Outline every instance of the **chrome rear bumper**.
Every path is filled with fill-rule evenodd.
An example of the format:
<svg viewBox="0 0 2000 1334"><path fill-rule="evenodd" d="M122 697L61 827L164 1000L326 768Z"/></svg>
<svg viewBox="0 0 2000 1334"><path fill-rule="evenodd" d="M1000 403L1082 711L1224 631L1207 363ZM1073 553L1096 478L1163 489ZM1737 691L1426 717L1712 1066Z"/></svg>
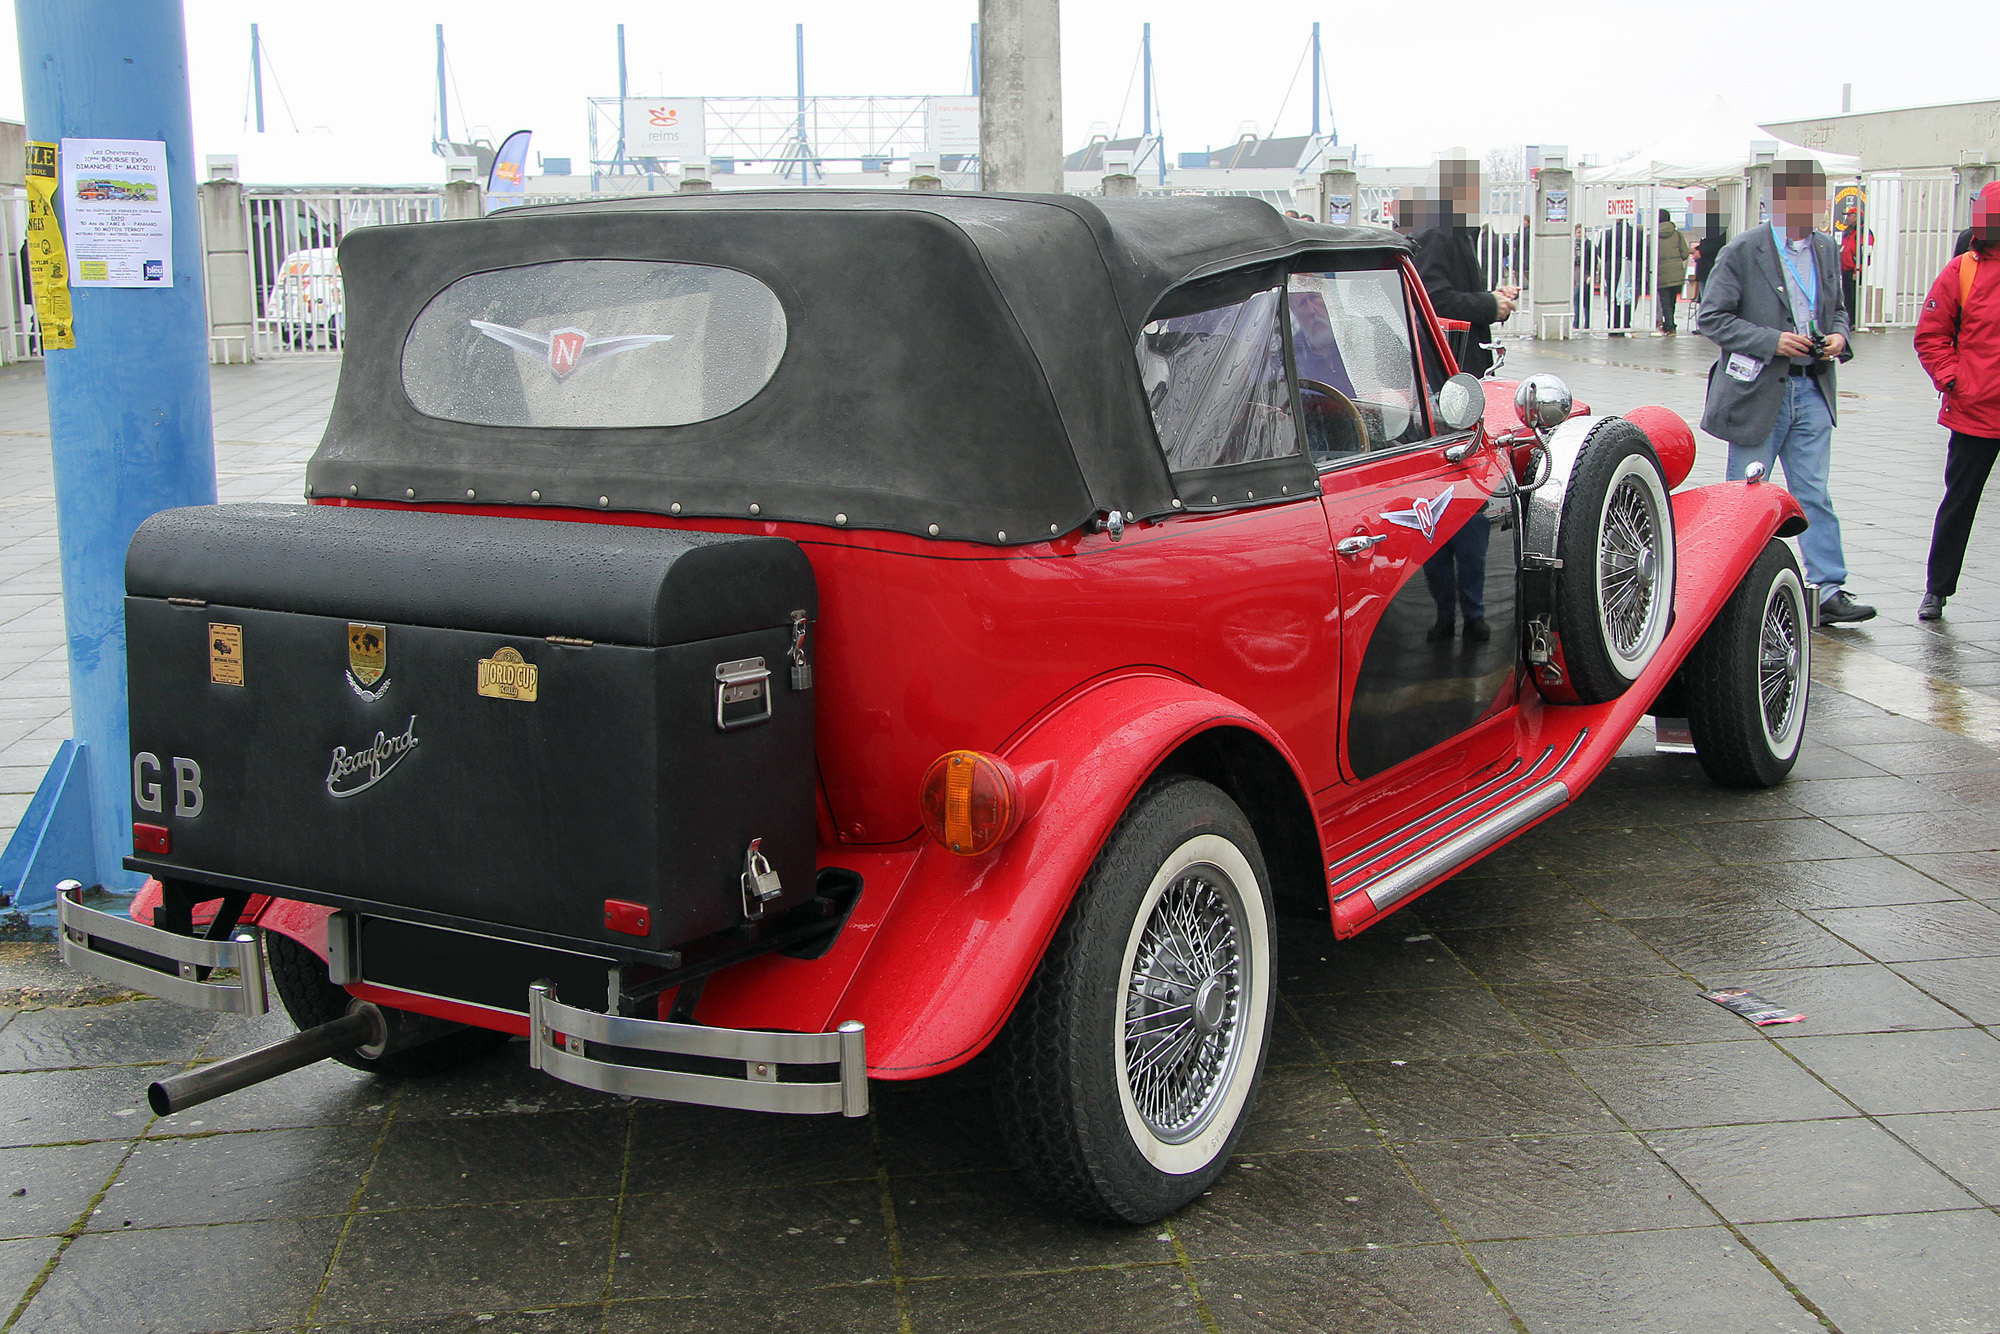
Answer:
<svg viewBox="0 0 2000 1334"><path fill-rule="evenodd" d="M255 1017L268 1011L268 982L263 955L255 934L242 930L226 941L180 935L82 905L80 885L67 881L58 894L59 953L63 964L120 986L192 1007ZM104 949L106 943L160 959L176 969L169 973ZM236 985L202 980L201 970L234 969L239 976Z"/></svg>
<svg viewBox="0 0 2000 1334"><path fill-rule="evenodd" d="M868 1109L864 1026L855 1020L842 1023L834 1033L800 1033L729 1029L607 1015L562 1005L546 984L529 988L529 1058L532 1066L565 1081L612 1094L778 1113L865 1115ZM588 1045L743 1062L744 1077L651 1068L587 1055ZM780 1080L780 1066L837 1066L837 1079L821 1082Z"/></svg>

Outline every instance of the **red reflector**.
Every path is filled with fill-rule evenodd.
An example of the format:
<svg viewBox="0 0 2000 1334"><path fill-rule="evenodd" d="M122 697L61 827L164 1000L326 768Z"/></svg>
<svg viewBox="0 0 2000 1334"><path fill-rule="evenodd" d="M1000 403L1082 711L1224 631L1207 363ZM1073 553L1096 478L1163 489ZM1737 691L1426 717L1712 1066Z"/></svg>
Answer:
<svg viewBox="0 0 2000 1334"><path fill-rule="evenodd" d="M135 822L133 826L133 847L138 852L164 855L170 853L170 830L164 826Z"/></svg>
<svg viewBox="0 0 2000 1334"><path fill-rule="evenodd" d="M606 900L604 904L606 929L635 936L648 936L651 930L650 919L650 908L643 904L618 900Z"/></svg>

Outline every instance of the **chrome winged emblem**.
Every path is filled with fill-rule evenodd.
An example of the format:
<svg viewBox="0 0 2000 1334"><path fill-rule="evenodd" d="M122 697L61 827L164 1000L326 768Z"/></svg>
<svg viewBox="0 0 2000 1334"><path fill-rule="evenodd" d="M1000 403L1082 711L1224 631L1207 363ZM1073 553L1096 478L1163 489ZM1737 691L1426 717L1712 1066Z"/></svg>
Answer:
<svg viewBox="0 0 2000 1334"><path fill-rule="evenodd" d="M1420 531L1427 540L1433 540L1437 525L1452 501L1455 490L1454 484L1448 486L1434 498L1414 500L1411 509L1382 512L1380 516L1384 521Z"/></svg>
<svg viewBox="0 0 2000 1334"><path fill-rule="evenodd" d="M615 355L671 340L674 335L650 334L593 337L581 328L568 327L555 329L546 335L472 318L469 323L482 334L519 352L543 360L557 380L562 380L582 367Z"/></svg>

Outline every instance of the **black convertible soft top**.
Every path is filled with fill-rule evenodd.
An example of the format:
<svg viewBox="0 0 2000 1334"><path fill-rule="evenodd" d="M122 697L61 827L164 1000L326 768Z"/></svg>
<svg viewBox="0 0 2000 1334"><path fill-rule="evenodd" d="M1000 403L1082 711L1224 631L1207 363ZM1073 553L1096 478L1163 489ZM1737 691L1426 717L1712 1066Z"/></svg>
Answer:
<svg viewBox="0 0 2000 1334"><path fill-rule="evenodd" d="M397 501L559 506L805 521L1015 545L1070 531L1106 509L1165 514L1176 496L1157 444L1132 353L1135 336L1170 291L1211 276L1318 251L1402 251L1406 243L1388 230L1300 223L1251 198L1100 200L1061 196L794 191L636 197L505 211L483 219L356 229L340 245L348 337L332 418L307 471L311 495ZM467 276L565 260L679 261L748 273L775 293L784 315L785 349L765 386L726 414L684 425L596 427L480 424L425 414L405 386L404 352L413 325L440 291ZM545 336L567 322L558 308L518 325ZM503 355L466 333L483 355Z"/></svg>

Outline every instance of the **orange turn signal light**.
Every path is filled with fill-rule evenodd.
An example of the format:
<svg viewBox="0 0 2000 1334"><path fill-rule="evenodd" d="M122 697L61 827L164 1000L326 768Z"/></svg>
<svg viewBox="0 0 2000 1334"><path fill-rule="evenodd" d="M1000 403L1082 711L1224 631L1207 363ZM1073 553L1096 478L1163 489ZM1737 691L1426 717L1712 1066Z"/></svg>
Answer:
<svg viewBox="0 0 2000 1334"><path fill-rule="evenodd" d="M940 756L927 770L920 788L920 806L924 826L931 837L957 855L974 856L988 852L1007 838L1018 824L1020 811L1019 783L1011 767L997 757L979 751L959 750Z"/></svg>

